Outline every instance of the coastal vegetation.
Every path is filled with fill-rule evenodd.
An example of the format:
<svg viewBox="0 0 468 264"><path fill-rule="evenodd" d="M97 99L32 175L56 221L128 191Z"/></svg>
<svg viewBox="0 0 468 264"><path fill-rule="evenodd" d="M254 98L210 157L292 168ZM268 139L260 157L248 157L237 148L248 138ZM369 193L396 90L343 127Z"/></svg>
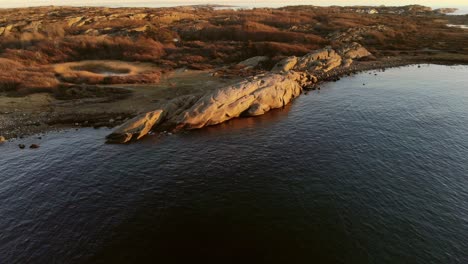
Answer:
<svg viewBox="0 0 468 264"><path fill-rule="evenodd" d="M17 136L18 132L7 134L15 124L7 121L25 112L17 106L11 106L7 102L25 103L18 99L4 99L27 96L46 92L47 103L39 104L53 113L45 120L33 121L42 124L56 123L60 113L76 114L76 103L67 103L60 100L83 99L79 111L83 111L83 101L93 105L94 109L107 109L87 112L83 118L88 122L91 116L103 116L103 120L116 115L131 116L153 109L155 104L167 102L180 96L203 92L192 86L177 87L178 79L170 77L176 69L189 69L208 75L210 85L201 86L203 91L211 91L227 82L268 72L279 62L294 56L298 58L326 47L339 51L345 44L358 43L372 54L358 59L359 63L352 69L382 67L388 62L398 65L419 62L466 63L468 56L468 35L466 30L446 25L451 24L468 24L468 16L449 16L444 14L453 10L434 10L421 6L389 7L334 7L294 6L275 9L269 8L258 8L245 10L227 9L218 10L209 6L192 6L171 8L111 8L89 7L41 7L0 10L0 98L0 112L8 113L0 117L6 120L0 128L0 133L12 137ZM145 98L149 96L145 89L159 89L166 92L154 92L158 97L149 99L138 106L124 107L136 104L135 98ZM112 113L106 113L116 107L101 104L130 97L129 102ZM321 80L329 79L333 73L326 73ZM59 120L74 120L67 117Z"/></svg>
<svg viewBox="0 0 468 264"><path fill-rule="evenodd" d="M361 42L376 56L416 55L431 50L443 50L467 55L467 35L463 30L445 27L449 23L466 23L468 19L461 16L447 16L423 7L389 8L372 9L364 7L353 8L302 6L276 9L230 10L215 10L209 7L190 7L151 9L147 8L122 8L118 9L102 8L46 7L1 10L0 33L0 54L2 71L0 77L0 91L18 91L23 93L52 90L69 81L58 76L51 64L84 60L118 60L134 62L148 62L156 64L161 72L183 67L198 69L213 69L244 60L250 57L263 55L270 56L272 61L264 66L269 66L286 56L303 55L312 50L328 45L336 46L340 42L347 39ZM158 82L157 74L152 72L152 79L145 75L139 81L133 75L128 82ZM121 83L123 78L109 78L105 83ZM89 79L90 84L98 83L95 79Z"/></svg>

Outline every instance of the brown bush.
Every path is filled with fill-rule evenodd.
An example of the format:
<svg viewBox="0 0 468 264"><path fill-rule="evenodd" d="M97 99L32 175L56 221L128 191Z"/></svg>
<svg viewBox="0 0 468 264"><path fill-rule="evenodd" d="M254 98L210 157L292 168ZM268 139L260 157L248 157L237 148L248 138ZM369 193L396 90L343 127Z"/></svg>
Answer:
<svg viewBox="0 0 468 264"><path fill-rule="evenodd" d="M48 42L41 42L38 46L39 51L47 55L50 62L60 62L82 60L104 59L132 61L155 61L165 54L164 47L161 43L148 38L141 37L134 40L127 37L102 37L80 36L74 36L72 37L67 37L54 45Z"/></svg>
<svg viewBox="0 0 468 264"><path fill-rule="evenodd" d="M322 37L312 34L307 34L294 32L278 31L255 31L243 29L242 26L235 26L219 27L212 26L203 29L197 32L186 32L181 36L185 39L192 40L213 41L217 41L221 40L226 41L241 41L245 42L250 41L257 42L264 41L268 41L290 43L296 42L303 43L316 43L318 44L327 42Z"/></svg>
<svg viewBox="0 0 468 264"><path fill-rule="evenodd" d="M17 62L6 59L0 58L0 92L12 92L16 94L26 94L31 92L48 91L58 86L58 82L50 68L50 67L39 66L33 67L26 67Z"/></svg>
<svg viewBox="0 0 468 264"><path fill-rule="evenodd" d="M126 75L110 75L108 76L104 75L92 74L84 75L77 72L73 72L59 75L59 79L63 82L77 84L85 84L89 85L104 84L136 84L153 83L157 83L160 81L161 73L158 71L151 72L147 72L138 74Z"/></svg>
<svg viewBox="0 0 468 264"><path fill-rule="evenodd" d="M299 56L304 55L309 52L316 47L312 47L312 49L308 47L301 45L295 44L297 45L283 43L273 42L258 42L249 44L249 49L252 53L252 55L278 56L282 55L286 56L295 55Z"/></svg>

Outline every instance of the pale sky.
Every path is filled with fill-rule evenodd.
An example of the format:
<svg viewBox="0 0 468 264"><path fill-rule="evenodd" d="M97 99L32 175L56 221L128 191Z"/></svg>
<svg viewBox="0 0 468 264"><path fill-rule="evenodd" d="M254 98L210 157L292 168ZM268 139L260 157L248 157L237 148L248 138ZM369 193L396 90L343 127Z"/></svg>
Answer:
<svg viewBox="0 0 468 264"><path fill-rule="evenodd" d="M161 6L168 6L192 4L224 4L244 6L268 6L275 7L289 5L307 4L314 5L394 5L401 5L418 4L435 7L468 6L468 0L413 0L409 1L405 0L304 0L300 1L294 0L211 0L128 0L64 0L60 1L56 0L0 0L0 7L19 7L45 5L65 5L84 6L82 5L94 6L99 5L115 7L122 6L148 6L152 7Z"/></svg>

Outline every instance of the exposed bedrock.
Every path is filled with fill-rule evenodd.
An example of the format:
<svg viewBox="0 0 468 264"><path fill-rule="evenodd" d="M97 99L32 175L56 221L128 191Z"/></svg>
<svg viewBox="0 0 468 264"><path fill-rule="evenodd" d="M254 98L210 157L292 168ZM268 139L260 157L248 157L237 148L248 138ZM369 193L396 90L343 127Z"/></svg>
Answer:
<svg viewBox="0 0 468 264"><path fill-rule="evenodd" d="M176 98L161 106L157 110L135 117L116 129L112 134L107 137L109 143L123 143L141 138L151 130L174 129L195 129L207 126L219 124L228 120L242 116L256 116L261 115L273 109L283 107L301 94L302 88L318 81L314 75L332 70L338 67L348 67L352 64L353 60L371 55L364 47L357 43L349 43L335 50L329 47L312 52L300 58L294 57L289 57L281 61L273 68L272 72L252 77L239 83L216 90L204 95L190 95Z"/></svg>
<svg viewBox="0 0 468 264"><path fill-rule="evenodd" d="M238 65L243 66L247 68L252 68L256 67L263 62L268 61L270 58L266 56L256 56L243 61L239 63L238 64Z"/></svg>
<svg viewBox="0 0 468 264"><path fill-rule="evenodd" d="M284 59L279 62L273 67L272 72L286 72L293 69L296 65L298 61L298 59L296 56L292 56Z"/></svg>
<svg viewBox="0 0 468 264"><path fill-rule="evenodd" d="M353 43L345 44L336 50L329 46L310 53L300 58L294 57L288 57L277 63L272 70L274 72L285 72L293 69L297 71L322 72L327 72L341 66L344 67L348 67L353 63L353 59L357 59L371 55L366 49L354 41Z"/></svg>
<svg viewBox="0 0 468 264"><path fill-rule="evenodd" d="M305 70L314 71L320 71L327 72L341 65L342 59L340 55L336 51L330 47L327 47L312 53L310 53L300 58L297 64L294 69L300 71L307 71Z"/></svg>
<svg viewBox="0 0 468 264"><path fill-rule="evenodd" d="M113 133L107 136L107 143L124 143L128 142L132 140L137 140L149 133L151 129L161 121L164 115L163 110L159 110L153 111L139 115L123 124L116 129Z"/></svg>
<svg viewBox="0 0 468 264"><path fill-rule="evenodd" d="M235 85L214 91L212 94L208 94L199 99L192 107L179 116L178 122L178 128L189 129L200 128L206 126L218 124L240 116L254 116L261 115L272 109L282 107L287 104L294 98L300 95L302 88L299 82L305 78L305 75L295 72L290 72L286 74L268 74L262 77L252 80L244 81Z"/></svg>

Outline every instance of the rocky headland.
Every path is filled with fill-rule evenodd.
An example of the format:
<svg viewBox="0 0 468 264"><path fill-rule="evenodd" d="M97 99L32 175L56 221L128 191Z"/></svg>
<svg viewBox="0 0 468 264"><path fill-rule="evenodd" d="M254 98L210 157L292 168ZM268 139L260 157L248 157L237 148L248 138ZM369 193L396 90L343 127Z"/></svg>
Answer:
<svg viewBox="0 0 468 264"><path fill-rule="evenodd" d="M312 52L302 57L289 57L274 66L272 72L261 74L230 86L224 87L208 93L200 97L191 96L176 99L156 110L138 116L126 122L107 137L109 143L124 143L141 138L151 130L155 130L160 126L174 130L187 129L196 129L221 123L242 116L256 116L261 115L273 109L283 107L301 94L303 89L315 85L319 79L313 74L323 74L339 67L349 68L355 59L361 59L372 54L358 43L352 43L343 46L336 50L328 47Z"/></svg>
<svg viewBox="0 0 468 264"><path fill-rule="evenodd" d="M108 142L123 143L139 139L151 131L177 131L195 129L218 124L237 117L262 115L272 109L284 107L305 90L319 88L321 82L338 80L342 76L365 70L378 69L421 63L466 64L468 60L468 32L461 28L448 27L447 24L468 25L467 16L444 15L455 10L449 9L434 10L421 6L385 7L338 7L294 6L275 9L263 8L248 10L217 9L211 5L173 8L155 8L43 7L0 10L0 139L7 140L54 129L88 127L116 127L108 138Z"/></svg>

